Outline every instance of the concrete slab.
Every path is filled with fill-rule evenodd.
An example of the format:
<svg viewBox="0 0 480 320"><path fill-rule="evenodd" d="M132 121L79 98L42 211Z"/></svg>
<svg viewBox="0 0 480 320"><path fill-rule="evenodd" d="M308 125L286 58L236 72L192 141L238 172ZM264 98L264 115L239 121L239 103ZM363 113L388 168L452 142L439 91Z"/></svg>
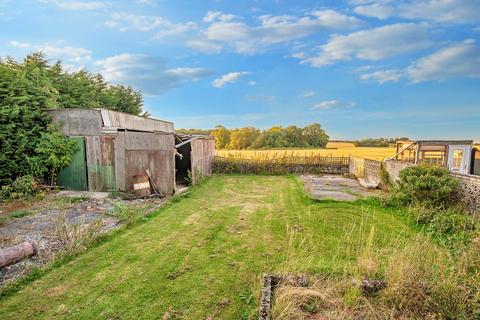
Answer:
<svg viewBox="0 0 480 320"><path fill-rule="evenodd" d="M361 197L365 196L380 195L382 191L369 189L362 187L356 179L351 179L343 176L335 175L314 176L312 175L303 175L301 178L306 190L313 198L321 200L326 200L328 199L342 201L353 201Z"/></svg>
<svg viewBox="0 0 480 320"><path fill-rule="evenodd" d="M105 199L109 196L109 192L99 192L81 191L77 191L65 190L57 193L57 196L62 197L76 198L80 197L84 197L86 198L99 200L100 199Z"/></svg>

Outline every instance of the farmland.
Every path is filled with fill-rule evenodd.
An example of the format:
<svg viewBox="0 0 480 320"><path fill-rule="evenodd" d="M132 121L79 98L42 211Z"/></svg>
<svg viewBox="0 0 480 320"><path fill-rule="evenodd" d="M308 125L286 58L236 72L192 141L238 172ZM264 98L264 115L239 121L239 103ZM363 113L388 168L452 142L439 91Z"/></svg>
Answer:
<svg viewBox="0 0 480 320"><path fill-rule="evenodd" d="M381 160L393 156L395 153L395 147L356 147L353 143L345 142L329 142L326 148L322 149L284 149L262 150L217 150L216 155L224 157L229 157L255 159L264 159L262 160L277 158L287 156L332 156L330 157L355 156L375 160Z"/></svg>

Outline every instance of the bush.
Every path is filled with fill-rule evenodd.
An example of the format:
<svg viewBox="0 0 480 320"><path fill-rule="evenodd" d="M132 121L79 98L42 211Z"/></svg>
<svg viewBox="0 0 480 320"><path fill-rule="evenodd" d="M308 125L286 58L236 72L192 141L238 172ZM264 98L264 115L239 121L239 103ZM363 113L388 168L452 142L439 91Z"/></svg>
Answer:
<svg viewBox="0 0 480 320"><path fill-rule="evenodd" d="M11 185L3 186L0 190L0 201L13 200L17 200L28 199L33 197L37 195L39 191L39 187L37 181L30 175L26 175L17 178Z"/></svg>
<svg viewBox="0 0 480 320"><path fill-rule="evenodd" d="M35 149L36 154L29 159L32 167L32 171L36 173L36 176L43 176L47 182L51 185L55 184L56 177L59 171L69 165L72 157L75 151L75 142L65 137L59 133L57 127L49 126L47 131L42 133L39 141Z"/></svg>
<svg viewBox="0 0 480 320"><path fill-rule="evenodd" d="M458 181L450 175L447 169L440 167L428 165L422 165L418 166L414 166L403 169L400 173L400 179L392 189L390 198L390 202L399 205L421 205L427 207L441 207L445 208L451 206L455 200L455 193L458 187Z"/></svg>

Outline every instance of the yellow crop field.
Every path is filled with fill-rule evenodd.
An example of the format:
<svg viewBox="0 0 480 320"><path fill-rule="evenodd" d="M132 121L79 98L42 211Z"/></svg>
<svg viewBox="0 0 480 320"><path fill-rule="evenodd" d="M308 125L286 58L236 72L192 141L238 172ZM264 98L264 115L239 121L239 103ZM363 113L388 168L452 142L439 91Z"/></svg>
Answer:
<svg viewBox="0 0 480 320"><path fill-rule="evenodd" d="M284 149L262 150L217 150L216 155L224 157L229 157L265 160L270 159L279 158L287 156L330 156L334 157L351 156L355 156L375 160L381 160L395 155L395 147L355 147L351 142L333 142L327 144L327 148L323 149Z"/></svg>

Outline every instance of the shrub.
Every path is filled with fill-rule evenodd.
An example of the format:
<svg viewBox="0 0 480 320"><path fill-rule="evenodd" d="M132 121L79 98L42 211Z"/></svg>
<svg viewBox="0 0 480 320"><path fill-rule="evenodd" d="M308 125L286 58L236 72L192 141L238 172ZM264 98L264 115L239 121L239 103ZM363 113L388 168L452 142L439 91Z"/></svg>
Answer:
<svg viewBox="0 0 480 320"><path fill-rule="evenodd" d="M75 142L65 137L58 132L57 128L49 126L47 132L42 132L38 143L35 149L36 154L29 159L33 172L35 172L36 176L44 176L46 181L48 181L50 185L54 184L58 172L65 167L68 166L75 151Z"/></svg>
<svg viewBox="0 0 480 320"><path fill-rule="evenodd" d="M403 169L400 173L400 179L392 189L390 200L393 203L400 205L421 205L427 207L449 207L455 200L455 193L458 187L458 181L450 175L447 169L440 167L428 165L422 165L418 166L414 166Z"/></svg>
<svg viewBox="0 0 480 320"><path fill-rule="evenodd" d="M17 178L11 185L3 186L0 191L0 201L13 200L17 200L28 199L33 197L39 193L39 187L37 181L30 175L26 175Z"/></svg>

